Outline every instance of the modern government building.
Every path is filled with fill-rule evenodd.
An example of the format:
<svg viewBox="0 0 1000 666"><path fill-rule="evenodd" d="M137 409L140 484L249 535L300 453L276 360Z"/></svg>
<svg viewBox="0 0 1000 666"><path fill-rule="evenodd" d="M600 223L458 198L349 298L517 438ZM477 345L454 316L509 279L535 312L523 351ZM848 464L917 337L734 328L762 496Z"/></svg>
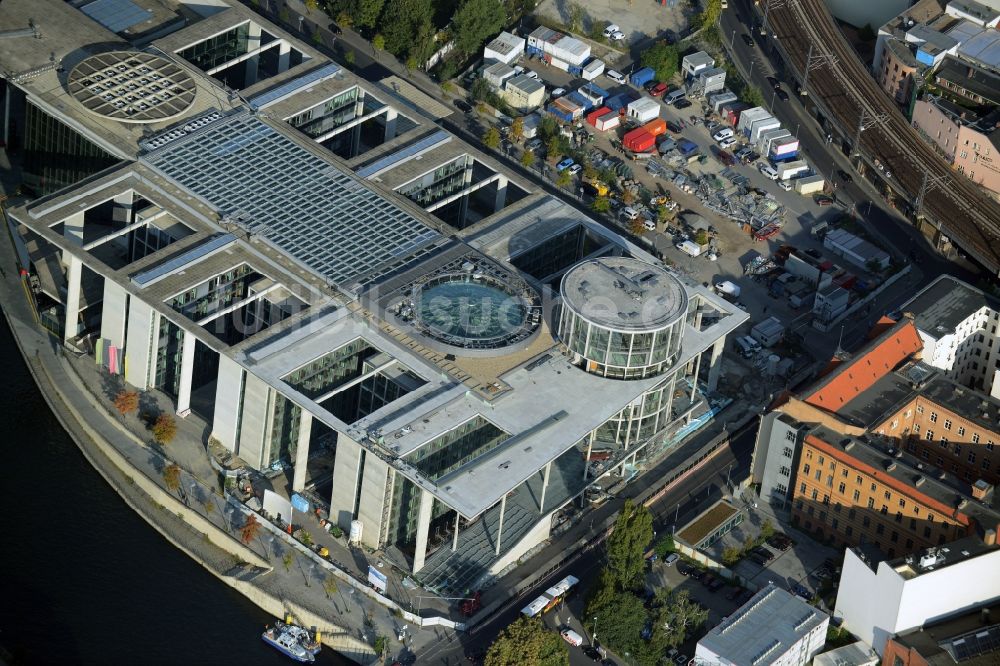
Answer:
<svg viewBox="0 0 1000 666"><path fill-rule="evenodd" d="M132 386L172 397L178 416L205 422L206 443L232 462L264 473L282 494L306 493L346 529L360 523L362 543L385 553L432 591L463 590L509 566L549 537L556 517L592 484L630 477L712 417L726 335L748 319L744 311L674 273L641 249L434 124L451 110L398 78L362 81L301 40L244 7L215 0L97 0L70 4L59 0L5 0L0 7L0 65L3 71L3 139L21 163L23 188L32 202L7 211L10 232L29 274L43 327Z"/></svg>

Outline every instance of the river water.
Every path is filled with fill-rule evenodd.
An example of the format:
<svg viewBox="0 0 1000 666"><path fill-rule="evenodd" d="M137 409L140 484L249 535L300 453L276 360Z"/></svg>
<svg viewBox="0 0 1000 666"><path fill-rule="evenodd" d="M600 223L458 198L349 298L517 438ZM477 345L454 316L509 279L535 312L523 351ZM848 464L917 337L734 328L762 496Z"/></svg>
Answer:
<svg viewBox="0 0 1000 666"><path fill-rule="evenodd" d="M6 378L0 385L0 507L0 647L13 657L13 664L288 664L295 663L261 641L260 634L270 617L167 542L130 509L90 465L52 415L21 358L5 321L0 317L0 365ZM317 662L323 664L351 664L325 647Z"/></svg>

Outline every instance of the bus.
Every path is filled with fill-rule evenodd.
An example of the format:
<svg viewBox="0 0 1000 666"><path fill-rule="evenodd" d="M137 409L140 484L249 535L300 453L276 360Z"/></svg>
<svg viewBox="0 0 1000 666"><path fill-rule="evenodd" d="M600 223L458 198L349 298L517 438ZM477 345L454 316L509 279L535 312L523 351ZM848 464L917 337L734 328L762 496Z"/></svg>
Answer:
<svg viewBox="0 0 1000 666"><path fill-rule="evenodd" d="M545 591L546 592L534 600L521 611L523 615L530 618L542 615L556 606L567 596L579 582L579 579L573 576L567 576Z"/></svg>

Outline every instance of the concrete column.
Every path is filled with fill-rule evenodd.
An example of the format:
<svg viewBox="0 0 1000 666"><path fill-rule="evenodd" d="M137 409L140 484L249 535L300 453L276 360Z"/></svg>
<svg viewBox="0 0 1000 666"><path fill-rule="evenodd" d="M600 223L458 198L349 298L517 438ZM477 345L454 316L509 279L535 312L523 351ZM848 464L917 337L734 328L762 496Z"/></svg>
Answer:
<svg viewBox="0 0 1000 666"><path fill-rule="evenodd" d="M151 357L155 361L158 331L156 327L156 314L148 304L139 299L132 299L128 312L125 353L125 379L127 383L141 390L145 390L150 386L149 371L151 363Z"/></svg>
<svg viewBox="0 0 1000 666"><path fill-rule="evenodd" d="M244 369L226 354L220 354L217 379L212 434L227 450L237 453L239 448L236 434L240 417L239 409L243 392L244 376Z"/></svg>
<svg viewBox="0 0 1000 666"><path fill-rule="evenodd" d="M588 477L588 473L590 458L592 452L594 436L592 432L589 437L587 448L587 452L584 466L583 479L585 482Z"/></svg>
<svg viewBox="0 0 1000 666"><path fill-rule="evenodd" d="M507 494L504 494L501 500L501 504L497 535L495 552L496 556L500 555L501 540L506 501Z"/></svg>
<svg viewBox="0 0 1000 666"><path fill-rule="evenodd" d="M127 226L131 224L133 220L133 193L131 190L114 197L114 202L115 206L113 212L113 218L115 222L120 222Z"/></svg>
<svg viewBox="0 0 1000 666"><path fill-rule="evenodd" d="M717 389L720 373L721 375L721 358L724 348L726 339L723 337L716 341L711 351L710 364L710 368L708 380L708 391L713 392Z"/></svg>
<svg viewBox="0 0 1000 666"><path fill-rule="evenodd" d="M124 347L128 296L128 292L111 278L104 278L104 292L102 304L101 331L101 337L110 341L110 343L120 348Z"/></svg>
<svg viewBox="0 0 1000 666"><path fill-rule="evenodd" d="M452 550L454 553L457 549L460 520L460 515L456 510L456 518L455 522L453 539Z"/></svg>
<svg viewBox="0 0 1000 666"><path fill-rule="evenodd" d="M277 69L279 74L286 71L289 67L290 57L290 50L291 52L290 44L282 40L279 46L278 63Z"/></svg>
<svg viewBox="0 0 1000 666"><path fill-rule="evenodd" d="M246 88L257 82L259 63L259 55L253 55L244 62ZM261 47L261 27L250 21L248 32L247 51L251 52Z"/></svg>
<svg viewBox="0 0 1000 666"><path fill-rule="evenodd" d="M309 446L313 416L307 409L300 409L300 419L293 474L292 489L295 492L302 490L305 486L309 453Z"/></svg>
<svg viewBox="0 0 1000 666"><path fill-rule="evenodd" d="M65 305L64 341L68 341L77 335L80 306L80 300L82 265L82 261L75 256L63 253L67 263L66 272L67 289Z"/></svg>
<svg viewBox="0 0 1000 666"><path fill-rule="evenodd" d="M694 368L694 372L692 377L691 394L690 399L693 403L697 392L697 383L698 375L700 371L700 366L701 358L702 354L698 354L694 360L695 367Z"/></svg>
<svg viewBox="0 0 1000 666"><path fill-rule="evenodd" d="M63 222L64 226L63 233L64 237L77 245L83 246L84 232L84 211L80 211L69 216Z"/></svg>
<svg viewBox="0 0 1000 666"><path fill-rule="evenodd" d="M427 489L421 489L421 496L418 511L416 541L415 545L413 569L414 574L418 573L424 566L425 562L430 523L433 506L433 496Z"/></svg>
<svg viewBox="0 0 1000 666"><path fill-rule="evenodd" d="M177 415L185 418L190 412L190 401L192 388L193 368L196 344L196 338L194 334L186 330L183 333L181 356L181 363L177 404Z"/></svg>
<svg viewBox="0 0 1000 666"><path fill-rule="evenodd" d="M546 464L544 471L543 483L540 502L540 514L544 514L544 502L551 471L552 461Z"/></svg>
<svg viewBox="0 0 1000 666"><path fill-rule="evenodd" d="M469 194L464 194L460 200L458 226L460 228L464 227L468 211ZM471 161L466 167L466 170L463 175L464 179L463 186L463 190L467 190L471 184L473 179L473 170Z"/></svg>
<svg viewBox="0 0 1000 666"><path fill-rule="evenodd" d="M502 175L497 181L497 190L495 202L494 212L498 212L503 209L506 204L506 191L508 184L508 179Z"/></svg>
<svg viewBox="0 0 1000 666"><path fill-rule="evenodd" d="M398 113L394 108L388 106L385 118L385 133L384 140L387 142L393 139L396 134L396 124Z"/></svg>

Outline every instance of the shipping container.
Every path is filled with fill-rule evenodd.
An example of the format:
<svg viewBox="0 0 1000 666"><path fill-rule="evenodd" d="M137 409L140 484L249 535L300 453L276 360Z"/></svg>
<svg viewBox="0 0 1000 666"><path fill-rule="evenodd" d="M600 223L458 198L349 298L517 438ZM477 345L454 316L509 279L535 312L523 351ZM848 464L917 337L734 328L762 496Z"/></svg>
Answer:
<svg viewBox="0 0 1000 666"><path fill-rule="evenodd" d="M655 137L640 129L629 133L623 138L623 146L630 151L639 153L651 150L655 145Z"/></svg>
<svg viewBox="0 0 1000 666"><path fill-rule="evenodd" d="M747 135L751 124L755 121L772 116L765 108L759 106L744 110L739 116L739 119L736 125L736 130L741 133Z"/></svg>
<svg viewBox="0 0 1000 666"><path fill-rule="evenodd" d="M749 107L745 102L733 102L722 105L722 113L724 116L727 123L733 127L737 126L743 112L747 110Z"/></svg>
<svg viewBox="0 0 1000 666"><path fill-rule="evenodd" d="M659 117L660 109L660 104L655 100L649 97L643 97L630 103L627 108L627 115L640 123L644 123Z"/></svg>
<svg viewBox="0 0 1000 666"><path fill-rule="evenodd" d="M633 73L630 78L630 83L637 87L641 87L655 78L655 71L649 67L645 67Z"/></svg>
<svg viewBox="0 0 1000 666"><path fill-rule="evenodd" d="M737 96L733 93L729 91L722 91L708 96L707 100L715 113L721 113L721 108L726 104L737 101Z"/></svg>
<svg viewBox="0 0 1000 666"><path fill-rule="evenodd" d="M575 91L571 91L567 96L576 103L581 106L584 112L591 110L594 106L593 102L582 95Z"/></svg>
<svg viewBox="0 0 1000 666"><path fill-rule="evenodd" d="M776 170L780 180L787 180L803 174L809 170L809 166L805 161L799 160L795 160L781 163L776 166Z"/></svg>
<svg viewBox="0 0 1000 666"><path fill-rule="evenodd" d="M776 128L762 133L758 139L756 146L756 151L763 155L769 155L772 144L775 140L791 136L791 134L787 129L781 128Z"/></svg>
<svg viewBox="0 0 1000 666"><path fill-rule="evenodd" d="M553 56L547 59L548 64L560 70L568 72L570 65L565 61L557 57Z"/></svg>
<svg viewBox="0 0 1000 666"><path fill-rule="evenodd" d="M597 121L600 117L609 113L611 111L606 107L601 107L591 111L586 115L586 122L592 126L596 126Z"/></svg>
<svg viewBox="0 0 1000 666"><path fill-rule="evenodd" d="M797 138L791 137L778 140L773 142L770 152L775 155L782 155L798 151L800 146Z"/></svg>
<svg viewBox="0 0 1000 666"><path fill-rule="evenodd" d="M654 136L658 136L666 132L666 124L664 119L660 118L656 118L642 126L642 129Z"/></svg>
<svg viewBox="0 0 1000 666"><path fill-rule="evenodd" d="M572 119L577 119L581 117L584 111L584 106L568 95L559 98L553 101L553 105L570 114Z"/></svg>
<svg viewBox="0 0 1000 666"><path fill-rule="evenodd" d="M781 125L780 121L772 116L755 120L748 125L744 133L749 139L752 144L755 144L763 132L779 128Z"/></svg>
<svg viewBox="0 0 1000 666"><path fill-rule="evenodd" d="M797 151L786 153L779 155L773 155L773 154L769 156L770 161L776 164L780 164L786 162L796 160L798 159L799 155Z"/></svg>
<svg viewBox="0 0 1000 666"><path fill-rule="evenodd" d="M602 131L607 131L615 128L619 126L621 119L620 114L616 111L610 111L597 119L595 126L596 129Z"/></svg>
<svg viewBox="0 0 1000 666"><path fill-rule="evenodd" d="M817 175L815 176L808 176L795 180L795 191L805 196L821 192L823 191L826 182L822 176Z"/></svg>
<svg viewBox="0 0 1000 666"><path fill-rule="evenodd" d="M594 58L583 67L581 75L586 80L591 81L604 72L605 68L605 63L600 59ZM607 95L605 92L605 98Z"/></svg>
<svg viewBox="0 0 1000 666"><path fill-rule="evenodd" d="M553 104L547 107L546 111L561 121L569 123L573 121L573 114L558 107Z"/></svg>
<svg viewBox="0 0 1000 666"><path fill-rule="evenodd" d="M544 50L550 53L555 57L568 63L569 65L580 66L590 58L591 50L589 46L580 40L573 37L564 36L554 43L548 43Z"/></svg>

